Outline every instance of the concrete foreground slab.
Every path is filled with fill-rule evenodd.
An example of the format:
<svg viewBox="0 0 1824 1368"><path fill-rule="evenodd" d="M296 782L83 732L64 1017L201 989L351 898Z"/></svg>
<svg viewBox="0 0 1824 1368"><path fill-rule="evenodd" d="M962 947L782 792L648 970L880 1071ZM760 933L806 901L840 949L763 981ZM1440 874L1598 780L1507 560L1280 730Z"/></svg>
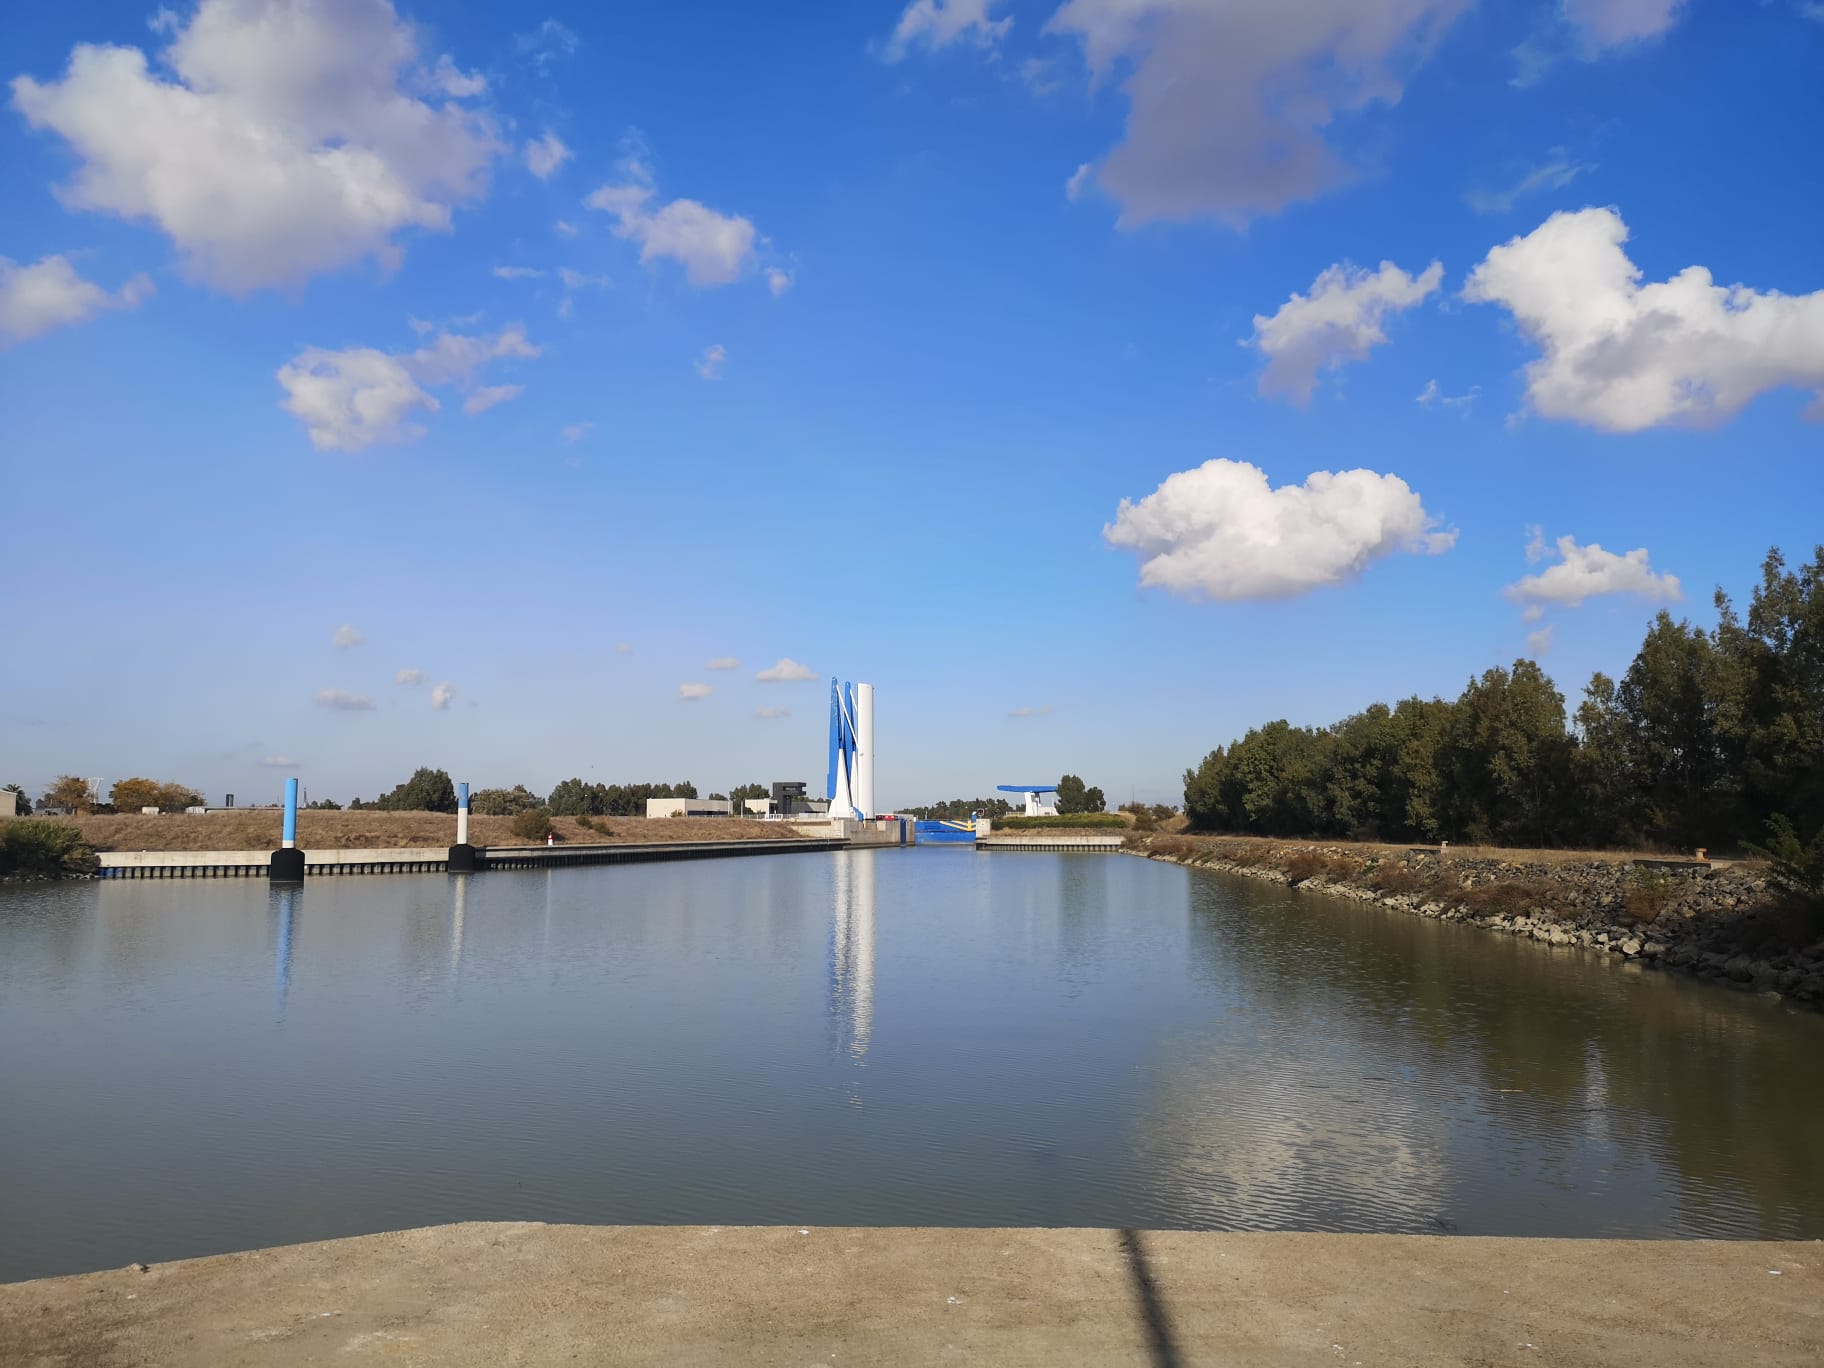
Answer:
<svg viewBox="0 0 1824 1368"><path fill-rule="evenodd" d="M1394 1365L1815 1365L1824 1362L1824 1243L1564 1241L1443 1237L1023 1229L599 1227L477 1222L0 1286L0 1362L9 1365L595 1364Z"/></svg>

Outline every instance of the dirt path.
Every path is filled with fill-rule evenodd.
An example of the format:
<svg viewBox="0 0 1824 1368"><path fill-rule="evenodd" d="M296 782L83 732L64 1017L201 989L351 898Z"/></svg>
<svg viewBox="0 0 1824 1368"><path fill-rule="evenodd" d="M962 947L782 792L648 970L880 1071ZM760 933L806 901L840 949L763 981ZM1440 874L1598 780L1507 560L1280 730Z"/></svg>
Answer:
<svg viewBox="0 0 1824 1368"><path fill-rule="evenodd" d="M1566 1241L1429 1237L1056 1230L628 1227L463 1224L0 1287L0 1363L29 1365L576 1364L1417 1365L1813 1365L1824 1361L1824 1243Z"/></svg>

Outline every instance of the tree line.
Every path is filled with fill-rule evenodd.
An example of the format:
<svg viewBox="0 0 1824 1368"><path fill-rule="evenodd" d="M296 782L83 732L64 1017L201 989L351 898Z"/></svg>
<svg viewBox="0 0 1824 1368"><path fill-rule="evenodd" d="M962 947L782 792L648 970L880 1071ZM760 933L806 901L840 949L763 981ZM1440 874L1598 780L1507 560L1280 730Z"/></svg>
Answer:
<svg viewBox="0 0 1824 1368"><path fill-rule="evenodd" d="M1717 589L1717 626L1708 632L1660 611L1622 678L1594 674L1574 712L1537 662L1525 658L1472 679L1456 700L1410 697L1392 706L1379 703L1327 727L1295 727L1283 719L1255 728L1185 772L1185 808L1194 829L1270 835L1416 841L1448 840L1521 846L1740 847L1761 843L1785 826L1824 837L1824 545L1808 563L1790 570L1777 549L1769 551L1745 616Z"/></svg>
<svg viewBox="0 0 1824 1368"><path fill-rule="evenodd" d="M904 808L902 812L919 820L938 820L955 821L977 816L996 818L1018 815L1024 808L998 796L989 798L958 799ZM1057 784L1056 806L1060 815L1103 812L1106 807L1105 795L1099 787L1087 786L1079 776L1065 773Z"/></svg>

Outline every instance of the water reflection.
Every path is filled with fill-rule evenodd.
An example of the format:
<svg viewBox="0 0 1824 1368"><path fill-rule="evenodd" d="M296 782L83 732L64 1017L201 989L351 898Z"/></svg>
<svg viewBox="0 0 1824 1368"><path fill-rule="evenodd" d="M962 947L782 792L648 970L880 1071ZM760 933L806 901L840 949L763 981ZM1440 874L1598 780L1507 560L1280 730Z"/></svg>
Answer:
<svg viewBox="0 0 1824 1368"><path fill-rule="evenodd" d="M275 983L276 1013L279 1020L284 1020L291 980L296 913L303 891L295 886L285 886L268 891L277 918L275 958Z"/></svg>
<svg viewBox="0 0 1824 1368"><path fill-rule="evenodd" d="M876 868L881 852L847 851L835 856L832 879L833 916L830 943L829 995L832 1018L844 1027L841 1045L856 1062L865 1061L873 1029L875 956Z"/></svg>

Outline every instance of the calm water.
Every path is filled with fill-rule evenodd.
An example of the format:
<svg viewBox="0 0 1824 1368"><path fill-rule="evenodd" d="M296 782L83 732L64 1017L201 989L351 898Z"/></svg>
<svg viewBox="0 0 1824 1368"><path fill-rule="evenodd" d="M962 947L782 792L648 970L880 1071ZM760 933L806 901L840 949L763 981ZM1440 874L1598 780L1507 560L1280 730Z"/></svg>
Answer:
<svg viewBox="0 0 1824 1368"><path fill-rule="evenodd" d="M449 1221L1125 1225L1562 1235L1824 1236L1824 1018L1603 960L1175 866L1113 856L979 855L965 849L801 855L549 872L321 879L290 895L251 881L90 883L0 890L0 1280Z"/></svg>

